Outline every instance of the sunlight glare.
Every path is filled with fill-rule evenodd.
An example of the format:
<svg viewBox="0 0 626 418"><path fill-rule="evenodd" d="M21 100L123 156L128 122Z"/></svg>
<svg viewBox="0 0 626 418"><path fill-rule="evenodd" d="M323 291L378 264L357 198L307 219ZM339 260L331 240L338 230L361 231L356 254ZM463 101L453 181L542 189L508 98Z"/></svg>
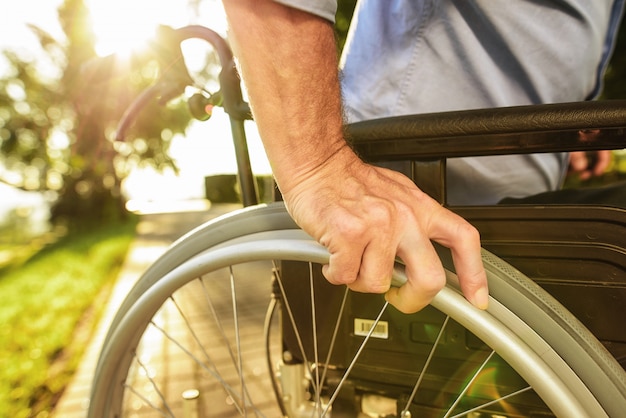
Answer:
<svg viewBox="0 0 626 418"><path fill-rule="evenodd" d="M184 135L175 135L170 145L169 153L181 171L177 176L171 171L159 173L152 169L135 167L123 183L124 194L136 204L154 201L161 211L164 199L178 200L204 198L204 176L236 172L236 161L228 116L220 109L214 109L211 120L203 123L197 122L190 125ZM96 52L100 57L115 53L119 56L127 56L151 38L160 24L176 28L192 24L207 26L222 36L226 36L227 24L221 0L203 0L199 2L194 0L86 0L91 14L96 42ZM252 169L258 175L272 172L255 125L249 122L246 126ZM192 70L198 70L205 64L204 53L206 46L201 41L189 40L183 46L185 60Z"/></svg>
<svg viewBox="0 0 626 418"><path fill-rule="evenodd" d="M88 0L93 23L93 29L97 39L96 51L99 56L104 56L114 53L124 56L128 56L132 52L146 43L155 33L157 27L161 24L177 27L187 25L190 18L186 0Z"/></svg>

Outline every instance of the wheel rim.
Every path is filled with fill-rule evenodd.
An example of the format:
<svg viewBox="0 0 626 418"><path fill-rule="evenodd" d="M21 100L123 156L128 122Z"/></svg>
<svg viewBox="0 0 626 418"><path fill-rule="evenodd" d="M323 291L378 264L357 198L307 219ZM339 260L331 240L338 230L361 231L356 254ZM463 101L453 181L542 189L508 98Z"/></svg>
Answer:
<svg viewBox="0 0 626 418"><path fill-rule="evenodd" d="M472 328L474 332L492 345L507 362L515 364L518 370L542 396L555 412L576 416L576 410L583 417L595 401L577 382L568 381L564 382L562 377L558 377L546 363L555 363L554 354L528 329L524 330L525 336L532 340L531 347L510 332L509 328L496 319L512 315L503 307L493 300L488 313L477 311L469 307L463 298L452 288L447 288L439 294L433 303L434 307L453 317L457 323ZM145 293L134 306L142 306L142 309L131 309L117 328L116 334L127 337L135 331L146 327L145 312L155 312L164 300L169 300L175 305L167 309L181 311L175 299L168 299L169 295L181 285L195 278L201 272L247 261L251 258L257 260L271 260L281 258L326 263L328 256L325 250L298 231L276 231L236 239L196 257L175 270ZM131 362L135 362L134 368L147 377L154 373L142 356L134 357L126 347L113 345L106 350L105 357L116 361L115 372L109 377L116 382L123 377ZM232 402L233 409L243 415L275 416L263 414L260 407L249 406L241 399L249 399L248 389L239 378L225 386L226 403ZM156 406L163 416L183 416L176 412L186 407L194 409L194 399L183 402L180 389L177 401L171 406L161 408L162 398L156 390L152 400L138 395L137 399ZM243 363L239 354L243 352L240 340L238 348L227 353L236 370ZM112 388L109 405L114 409L122 404L120 388ZM158 320L148 326L148 335L154 331L169 340L168 332L159 328ZM194 359L194 363L210 376L214 376L211 365L204 367L199 359ZM233 283L229 268L225 282ZM144 386L154 386L155 382L148 379ZM202 389L200 397L206 397L206 389ZM516 327L524 327L523 323L516 323ZM141 335L135 332L135 340ZM326 406L319 406L322 412ZM398 271L398 279L403 275ZM457 412L453 409L450 416ZM215 311L214 305L209 311ZM241 314L241 307L236 311ZM450 280L455 281L451 274Z"/></svg>

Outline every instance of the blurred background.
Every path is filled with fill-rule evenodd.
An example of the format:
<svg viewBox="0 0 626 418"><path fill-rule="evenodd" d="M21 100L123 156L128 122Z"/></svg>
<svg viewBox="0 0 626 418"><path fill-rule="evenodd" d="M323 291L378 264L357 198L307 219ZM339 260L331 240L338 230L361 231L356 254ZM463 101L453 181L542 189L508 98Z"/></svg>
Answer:
<svg viewBox="0 0 626 418"><path fill-rule="evenodd" d="M174 100L163 106L153 104L143 112L123 144L113 144L113 136L117 122L126 108L142 89L151 84L159 75L158 58L154 39L158 25L181 26L200 22L225 35L225 22L220 2L176 0L170 1L41 1L25 0L0 16L3 33L0 60L0 220L4 232L2 236L15 241L19 234L12 230L8 236L7 228L25 232L23 217L38 225L44 219L42 206L49 206L51 224L67 224L104 222L124 216L125 203L129 200L140 202L204 197L204 177L213 173L235 173L234 152L228 140L230 130L227 119L218 107L207 123L193 123L184 100ZM219 70L214 52L199 42L188 41L184 46L186 61L206 87L216 89L215 78ZM250 133L255 170L261 173L270 172L252 126ZM89 72L90 63L112 54L116 55L105 74ZM40 233L42 225L32 226L32 232Z"/></svg>
<svg viewBox="0 0 626 418"><path fill-rule="evenodd" d="M113 144L115 127L123 112L139 92L159 76L158 56L155 50L155 34L159 25L178 27L190 24L204 24L225 35L226 26L221 3L215 0L108 0L22 0L0 14L0 23L4 34L0 40L0 223L4 241L18 239L16 229L27 234L40 233L45 206L49 207L51 225L99 222L121 218L130 199L132 208L140 208L142 203L205 197L204 178L214 174L235 173L234 150L230 143L227 117L218 107L209 121L200 124L192 119L184 99L178 98L163 105L153 104L142 113L123 144ZM184 59L201 87L216 91L217 59L211 50L200 42L187 41L183 45ZM622 29L613 59L607 72L604 99L626 98L626 31ZM252 123L248 128L254 172L266 175L270 170ZM351 16L355 0L339 1L337 27L341 45ZM107 71L89 71L89 62L113 54ZM608 177L614 177L620 166L617 160ZM26 218L34 225L25 227Z"/></svg>
<svg viewBox="0 0 626 418"><path fill-rule="evenodd" d="M193 90L164 104L152 103L140 115L122 144L113 140L117 123L132 100L161 75L158 62L172 52L163 50L158 25L177 27L200 23L226 35L226 24L219 0L21 0L4 6L0 16L0 221L0 417L47 417L75 368L81 347L75 332L117 271L135 231L136 219L131 212L164 211L174 202L206 202L205 179L235 173L236 169L228 119L218 106L207 122L194 121L185 99ZM200 41L186 41L182 46L183 56L199 89L215 93L219 68L214 52ZM602 99L626 98L626 25L622 25L613 59L605 76L605 88ZM570 185L600 184L626 178L626 152L616 151L608 171L598 179L583 181L574 177L567 180ZM254 173L265 176L271 171L252 122L246 126ZM356 0L340 0L337 18L337 33L341 50Z"/></svg>

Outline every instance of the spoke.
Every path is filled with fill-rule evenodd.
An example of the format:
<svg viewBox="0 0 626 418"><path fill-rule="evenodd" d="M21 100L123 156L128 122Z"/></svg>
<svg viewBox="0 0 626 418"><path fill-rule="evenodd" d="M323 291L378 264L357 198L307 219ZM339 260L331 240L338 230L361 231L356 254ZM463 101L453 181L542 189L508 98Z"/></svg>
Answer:
<svg viewBox="0 0 626 418"><path fill-rule="evenodd" d="M326 378L328 367L330 363L331 354L333 353L337 335L339 331L341 320L345 307L349 290L349 289L346 285L342 301L337 317L331 340L325 362L320 384L323 387Z"/></svg>
<svg viewBox="0 0 626 418"><path fill-rule="evenodd" d="M204 363L200 360L192 353L181 344L166 331L162 328L152 321L151 324L165 336L169 340L173 343L192 359L195 363L208 373L221 384L222 387L231 398L235 401L239 398L235 391L230 384L225 381L216 369L211 369ZM233 402L235 406L241 415L244 412L240 409L240 405L236 402Z"/></svg>
<svg viewBox="0 0 626 418"><path fill-rule="evenodd" d="M135 352L135 360L139 366L144 372L152 387L157 394L161 400L163 405L167 410L167 415L162 409L157 407L145 397L137 392L132 386L124 385L129 389L136 395L143 399L149 406L158 411L165 417L173 417L174 415L169 407L167 402L163 394L159 389L158 386L152 377L148 369Z"/></svg>
<svg viewBox="0 0 626 418"><path fill-rule="evenodd" d="M238 308L234 277L232 266L229 266L232 305L233 309L233 319L234 323L237 354L237 369L240 377L241 393L241 399L243 403L244 416L247 416L246 386L245 385L243 371L243 363L241 349Z"/></svg>
<svg viewBox="0 0 626 418"><path fill-rule="evenodd" d="M491 351L491 352L477 370L465 387L459 394L454 402L451 406L448 411L443 418L448 418L452 412L456 407L467 392L473 383L479 375L484 369L489 361L495 353L495 351Z"/></svg>
<svg viewBox="0 0 626 418"><path fill-rule="evenodd" d="M220 335L222 339L226 345L227 349L233 363L233 365L237 363L234 352L232 349L229 339L227 337L218 314L207 290L205 285L204 280L200 279L200 281L207 303L212 315L214 322L218 329Z"/></svg>
<svg viewBox="0 0 626 418"><path fill-rule="evenodd" d="M311 262L309 262L309 280L311 304L312 334L313 342L315 373L315 410L317 415L320 405L320 400L321 392L319 368L319 355L318 350L317 329L317 325L315 303L315 296L313 272L313 266Z"/></svg>
<svg viewBox="0 0 626 418"><path fill-rule="evenodd" d="M156 412L158 412L162 417L167 418L172 418L175 417L171 414L169 414L164 411L153 403L143 395L137 391L134 387L125 384L124 387L140 399L147 405Z"/></svg>
<svg viewBox="0 0 626 418"><path fill-rule="evenodd" d="M449 418L459 418L467 415L473 412L480 411L480 410L515 396L533 389L529 385L528 387L521 389L517 391L501 397L471 409L455 415Z"/></svg>
<svg viewBox="0 0 626 418"><path fill-rule="evenodd" d="M229 340L227 337L218 314L207 290L204 280L198 279L202 287L203 292L215 324L217 327L222 340L225 344L230 357L234 365L238 364L236 357ZM201 343L189 324L188 327L194 336L194 338L198 345L201 349L208 363L212 365L213 368L217 370L217 367L206 352L204 344ZM247 399L251 404L252 402L251 397L246 387L242 383L242 388L245 388L245 393L242 394L242 399ZM231 287L234 293L234 287L232 267L230 269ZM237 344L239 347L239 343L238 339L240 333L236 330L237 340ZM240 366L240 375L242 381L243 379L243 373ZM236 315L235 322L236 329L238 324L237 317ZM239 361L241 361L241 352L239 349ZM236 303L234 308L236 311Z"/></svg>
<svg viewBox="0 0 626 418"><path fill-rule="evenodd" d="M305 352L303 343L300 335L300 331L296 323L294 315L289 303L289 300L286 295L280 272L274 261L272 261L274 270L276 273L277 280L281 293L283 303L287 311L288 316L292 327L294 331L296 339L304 361L309 372L312 376L310 365Z"/></svg>
<svg viewBox="0 0 626 418"><path fill-rule="evenodd" d="M368 342L370 338L378 324L382 316L389 304L388 302L385 302L375 320L356 353L341 379L338 385L328 403L321 416L322 418L326 416L330 409L339 392L357 361L365 346Z"/></svg>
<svg viewBox="0 0 626 418"><path fill-rule="evenodd" d="M444 333L446 327L450 318L448 315L444 321L435 341L432 346L428 357L419 375L418 379L408 400L405 407L401 413L401 417L407 416L409 407L413 401L415 397L427 370L431 362L435 352L440 340Z"/></svg>
<svg viewBox="0 0 626 418"><path fill-rule="evenodd" d="M272 296L266 315L264 327L265 346L268 371L270 375L270 379L275 395L277 403L283 416L287 416L286 408L280 392L278 383L271 357L271 328L274 315L278 304L276 298Z"/></svg>
<svg viewBox="0 0 626 418"><path fill-rule="evenodd" d="M193 339L196 343L200 349L200 350L205 358L206 362L210 365L215 369L217 368L215 364L211 359L209 355L206 351L204 346L198 337L190 322L187 317L183 312L182 309L174 297L175 296L170 296L170 301L172 302L186 326Z"/></svg>
<svg viewBox="0 0 626 418"><path fill-rule="evenodd" d="M173 296L170 296L170 299L178 311L179 314L185 323L189 332L193 338L202 353L207 365L209 365L218 375L217 366L207 351L205 346L201 341L179 304ZM233 363L237 367L237 362L229 341L225 334L224 329L211 300L202 279L198 279L202 286L206 299L211 311L215 323L228 349L228 352ZM242 384L242 391L245 387L245 393L242 393L241 399L247 399L248 402L252 403L252 400L246 386ZM240 363L239 368L239 372L240 380L243 381L243 373ZM235 317L235 331L238 337L237 319ZM236 313L236 303L234 309ZM241 360L241 354L238 359ZM232 270L231 272L231 278L232 280ZM240 349L238 353L242 353ZM231 280L231 287L233 285Z"/></svg>

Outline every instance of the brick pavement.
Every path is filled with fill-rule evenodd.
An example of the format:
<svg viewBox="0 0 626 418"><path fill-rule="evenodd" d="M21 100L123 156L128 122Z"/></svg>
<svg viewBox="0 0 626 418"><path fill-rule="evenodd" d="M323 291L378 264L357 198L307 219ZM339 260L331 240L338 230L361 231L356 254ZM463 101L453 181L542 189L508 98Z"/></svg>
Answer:
<svg viewBox="0 0 626 418"><path fill-rule="evenodd" d="M207 220L236 209L239 205L225 204L214 205L210 207L197 203L193 206L179 205L167 208L166 212L159 212L151 211L142 215L137 228L137 236L130 248L126 259L98 326L86 350L82 361L71 383L64 393L52 414L52 418L85 418L87 410L91 383L101 346L111 320L123 298L141 274L154 260L164 252L173 241L196 226Z"/></svg>

